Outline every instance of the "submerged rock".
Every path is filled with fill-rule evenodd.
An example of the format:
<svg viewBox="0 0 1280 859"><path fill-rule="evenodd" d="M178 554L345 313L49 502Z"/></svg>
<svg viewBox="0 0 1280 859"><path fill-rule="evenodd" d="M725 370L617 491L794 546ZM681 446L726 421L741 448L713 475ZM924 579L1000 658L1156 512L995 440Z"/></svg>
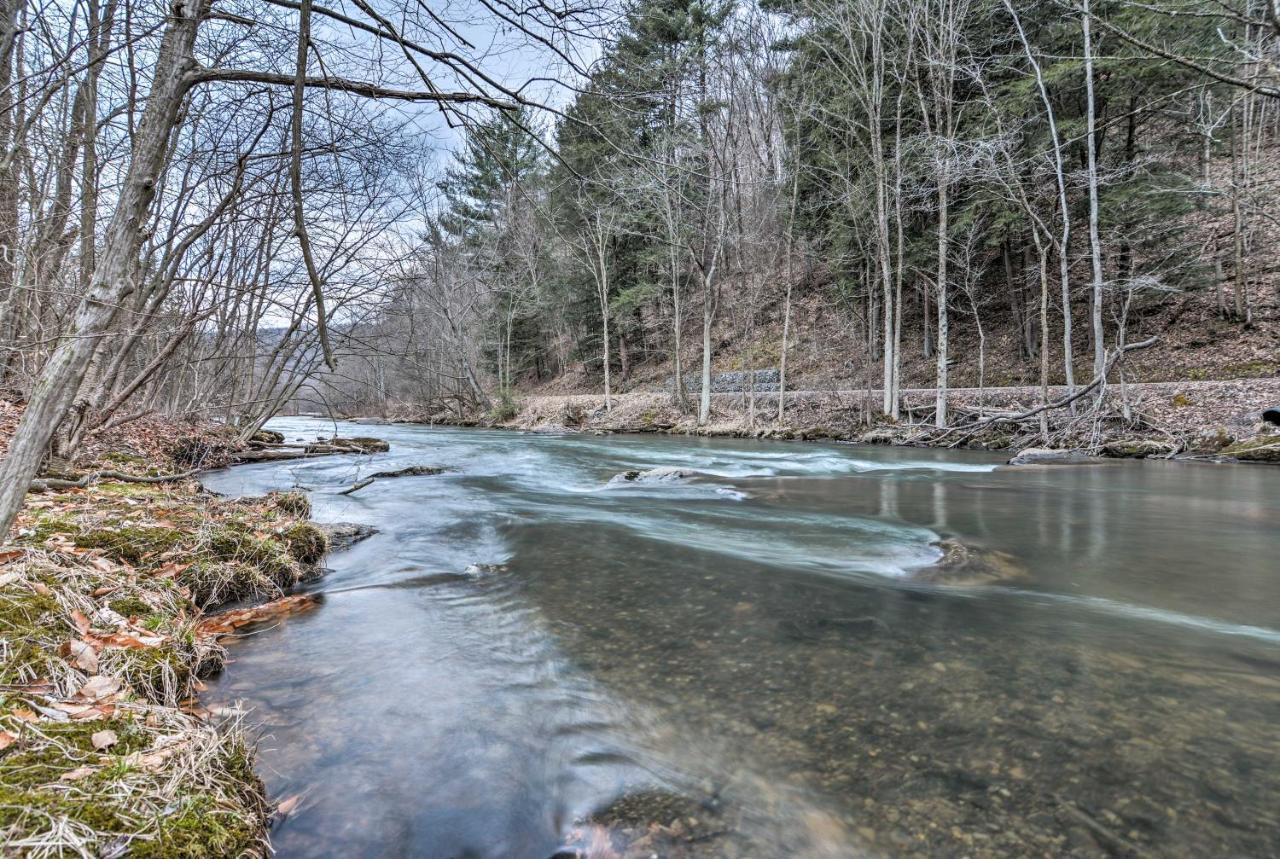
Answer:
<svg viewBox="0 0 1280 859"><path fill-rule="evenodd" d="M970 546L956 539L946 538L934 544L943 552L943 556L933 565L917 572L912 576L912 580L934 584L967 587L1017 582L1029 579L1029 572L1011 555L1001 551Z"/></svg>
<svg viewBox="0 0 1280 859"><path fill-rule="evenodd" d="M1008 461L1007 465L1056 464L1088 464L1097 462L1098 458L1090 455L1084 451L1076 449L1027 448L1018 453Z"/></svg>
<svg viewBox="0 0 1280 859"><path fill-rule="evenodd" d="M653 483L676 482L689 479L700 475L697 471L673 467L660 467L647 470L632 470L621 473L615 476L609 481L609 485L619 485L625 483Z"/></svg>

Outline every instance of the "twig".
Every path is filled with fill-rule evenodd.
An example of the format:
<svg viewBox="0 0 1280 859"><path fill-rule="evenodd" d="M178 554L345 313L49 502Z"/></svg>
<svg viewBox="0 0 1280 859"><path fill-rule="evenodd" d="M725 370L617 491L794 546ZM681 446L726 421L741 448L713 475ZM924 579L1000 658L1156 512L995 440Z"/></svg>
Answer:
<svg viewBox="0 0 1280 859"><path fill-rule="evenodd" d="M369 477L357 482L350 487L337 493L340 495L349 495L375 482L376 477Z"/></svg>

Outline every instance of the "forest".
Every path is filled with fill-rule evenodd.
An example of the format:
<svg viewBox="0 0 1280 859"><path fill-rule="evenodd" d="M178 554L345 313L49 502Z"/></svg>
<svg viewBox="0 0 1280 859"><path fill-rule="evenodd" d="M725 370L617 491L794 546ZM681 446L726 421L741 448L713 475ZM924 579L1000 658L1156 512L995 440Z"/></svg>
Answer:
<svg viewBox="0 0 1280 859"><path fill-rule="evenodd" d="M1280 856L1280 266L1280 0L0 0L0 857L663 859L922 857L1119 859Z"/></svg>
<svg viewBox="0 0 1280 859"><path fill-rule="evenodd" d="M931 405L912 420L945 428L956 418L950 388L1018 385L1041 392L1028 406L1049 406L1129 380L1244 378L1275 375L1277 289L1274 261L1279 20L1273 4L900 0L637 0L620 7L489 2L439 15L393 4L232 3L5 2L0 43L0 384L27 412L3 465L3 522L48 454L72 456L87 436L152 414L195 415L233 425L244 439L281 410L465 421L510 419L527 391L603 393L605 408L629 389L661 390L700 426L712 418L713 374L768 372L776 379L767 409L781 418L789 389L866 390L884 419L902 419L904 388L929 389ZM487 42L467 31L479 15L497 28Z"/></svg>

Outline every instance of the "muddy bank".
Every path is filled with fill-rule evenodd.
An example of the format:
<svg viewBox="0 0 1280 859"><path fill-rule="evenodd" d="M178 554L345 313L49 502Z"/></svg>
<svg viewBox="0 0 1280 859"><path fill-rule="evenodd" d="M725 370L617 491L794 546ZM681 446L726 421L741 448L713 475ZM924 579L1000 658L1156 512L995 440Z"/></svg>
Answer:
<svg viewBox="0 0 1280 859"><path fill-rule="evenodd" d="M205 493L188 473L175 480L146 480L146 474L183 468L175 460L198 449L206 460L219 451L220 437L192 437L168 448L175 456L152 466L133 444L106 451L40 485L45 491L31 493L0 556L0 837L6 855L39 850L52 854L132 856L266 856L269 807L254 765L255 752L237 713L208 711L195 701L205 678L221 670L226 656L218 638L250 625L301 609L282 596L293 586L320 573L319 563L331 546L328 531L311 524L308 497L294 492L230 501ZM228 603L267 606L219 616L213 612Z"/></svg>

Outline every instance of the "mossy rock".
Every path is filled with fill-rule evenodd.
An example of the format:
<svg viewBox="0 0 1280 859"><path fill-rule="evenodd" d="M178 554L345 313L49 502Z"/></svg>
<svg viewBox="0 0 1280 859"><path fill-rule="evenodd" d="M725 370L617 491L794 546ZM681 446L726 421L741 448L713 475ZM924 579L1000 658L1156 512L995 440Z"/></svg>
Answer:
<svg viewBox="0 0 1280 859"><path fill-rule="evenodd" d="M221 857L260 856L263 852L255 827L240 809L220 808L214 798L207 795L198 794L181 798L178 809L162 819L159 832L154 839L133 841L127 856L149 859L217 859Z"/></svg>
<svg viewBox="0 0 1280 859"><path fill-rule="evenodd" d="M1141 458L1165 456L1175 452L1176 448L1171 444L1150 439L1131 438L1113 440L1104 444L1101 450L1103 455L1115 458Z"/></svg>
<svg viewBox="0 0 1280 859"><path fill-rule="evenodd" d="M82 532L76 536L74 542L77 547L102 549L109 557L136 566L148 557L168 551L177 546L185 537L184 533L176 529L167 527L138 525L128 526L113 530L105 529Z"/></svg>
<svg viewBox="0 0 1280 859"><path fill-rule="evenodd" d="M249 440L251 443L266 444L282 444L285 440L283 434L276 431L264 429L259 429L250 436Z"/></svg>
<svg viewBox="0 0 1280 859"><path fill-rule="evenodd" d="M105 649L100 656L102 671L120 677L134 692L155 703L173 706L190 695L193 676L193 667L198 661L189 642L170 641L156 647L121 649Z"/></svg>
<svg viewBox="0 0 1280 859"><path fill-rule="evenodd" d="M1227 427L1220 425L1203 429L1197 433L1190 445L1192 449L1203 452L1216 453L1234 442L1234 437Z"/></svg>
<svg viewBox="0 0 1280 859"><path fill-rule="evenodd" d="M1249 440L1238 442L1221 449L1220 453L1225 456L1229 456L1241 461L1252 462L1280 463L1280 436L1265 436Z"/></svg>
<svg viewBox="0 0 1280 859"><path fill-rule="evenodd" d="M954 539L944 539L934 544L943 553L941 558L933 565L917 572L911 577L915 580L932 584L966 587L1000 584L1023 581L1030 578L1028 570L1011 555L1000 551L971 546Z"/></svg>
<svg viewBox="0 0 1280 859"><path fill-rule="evenodd" d="M292 526L281 535L288 547L290 555L299 562L306 565L313 565L319 562L329 550L328 534L320 528L308 522L301 522Z"/></svg>

